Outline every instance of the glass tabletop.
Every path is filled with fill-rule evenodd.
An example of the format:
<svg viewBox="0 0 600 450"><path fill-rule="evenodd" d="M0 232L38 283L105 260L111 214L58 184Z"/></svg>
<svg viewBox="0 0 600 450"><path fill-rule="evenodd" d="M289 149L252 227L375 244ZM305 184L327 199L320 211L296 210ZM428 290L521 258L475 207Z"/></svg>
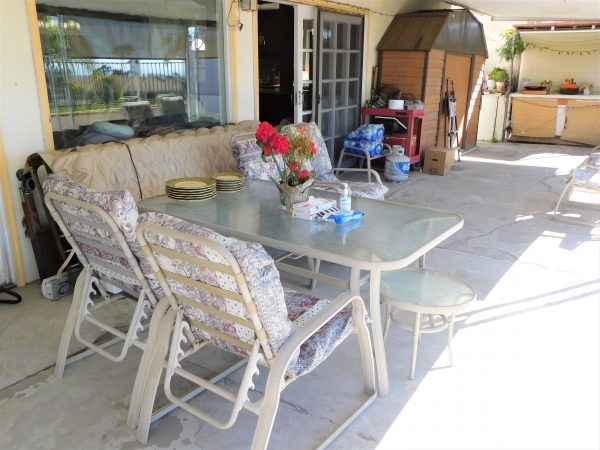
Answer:
<svg viewBox="0 0 600 450"><path fill-rule="evenodd" d="M366 216L361 220L342 225L304 220L287 215L280 207L278 191L274 183L247 179L245 190L236 193L218 192L216 198L198 202L174 200L164 196L160 196L142 200L138 205L140 212L153 211L169 214L212 229L222 234L300 254L367 270L371 269L390 270L408 265L462 227L464 219L458 214L411 205L353 197L352 208L364 212ZM315 196L338 199L339 194L312 189L311 194Z"/></svg>

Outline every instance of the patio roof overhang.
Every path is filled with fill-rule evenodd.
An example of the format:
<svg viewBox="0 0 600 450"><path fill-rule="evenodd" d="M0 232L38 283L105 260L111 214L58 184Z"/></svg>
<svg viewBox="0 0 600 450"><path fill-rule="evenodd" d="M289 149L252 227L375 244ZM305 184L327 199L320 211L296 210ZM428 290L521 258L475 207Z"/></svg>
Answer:
<svg viewBox="0 0 600 450"><path fill-rule="evenodd" d="M532 47L541 49L551 47L557 50L569 51L575 48L573 51L582 53L596 51L600 48L600 26L594 29L589 28L555 29L545 28L547 29L534 29L522 28L519 26L515 26L519 32L524 43Z"/></svg>
<svg viewBox="0 0 600 450"><path fill-rule="evenodd" d="M491 16L493 20L511 21L516 20L537 20L546 21L585 20L587 21L600 19L600 2L597 0L530 0L526 1L518 0L505 0L501 1L493 0L462 0L451 3Z"/></svg>

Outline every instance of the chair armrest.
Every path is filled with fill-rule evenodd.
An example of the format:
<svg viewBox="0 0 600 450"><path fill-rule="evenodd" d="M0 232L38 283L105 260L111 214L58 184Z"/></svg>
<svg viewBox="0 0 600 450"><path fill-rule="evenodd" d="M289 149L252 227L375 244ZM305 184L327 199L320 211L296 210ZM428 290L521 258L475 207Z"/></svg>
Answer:
<svg viewBox="0 0 600 450"><path fill-rule="evenodd" d="M334 299L317 314L314 318L304 325L296 330L281 347L278 352L273 367L279 366L282 371L286 370L289 362L299 347L340 311L350 303L356 300L363 302L360 296L346 292L341 294ZM280 367L283 363L284 367Z"/></svg>
<svg viewBox="0 0 600 450"><path fill-rule="evenodd" d="M328 182L320 181L316 180L312 186L310 188L332 189L337 192L337 193L342 194L344 189L342 182Z"/></svg>
<svg viewBox="0 0 600 450"><path fill-rule="evenodd" d="M369 172L373 175L374 175L376 179L378 184L382 184L382 182L380 176L378 172L372 169L364 168L337 168L336 171L337 172L341 171L346 172Z"/></svg>

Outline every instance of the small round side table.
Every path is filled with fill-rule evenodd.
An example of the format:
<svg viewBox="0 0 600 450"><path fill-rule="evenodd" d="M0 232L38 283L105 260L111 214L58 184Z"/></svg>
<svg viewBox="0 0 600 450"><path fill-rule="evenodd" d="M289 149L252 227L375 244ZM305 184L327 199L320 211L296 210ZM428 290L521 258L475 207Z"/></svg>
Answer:
<svg viewBox="0 0 600 450"><path fill-rule="evenodd" d="M381 298L387 309L384 336L387 334L392 316L392 307L399 309L401 313L406 312L414 313L414 319L412 324L402 321L401 326L413 331L413 343L410 379L414 379L417 353L417 349L421 333L429 333L438 332L448 328L448 347L451 367L453 363L452 339L455 314L468 308L477 297L475 289L465 282L451 275L436 270L426 269L403 269L401 270L383 272L381 279ZM401 314L405 319L407 314Z"/></svg>

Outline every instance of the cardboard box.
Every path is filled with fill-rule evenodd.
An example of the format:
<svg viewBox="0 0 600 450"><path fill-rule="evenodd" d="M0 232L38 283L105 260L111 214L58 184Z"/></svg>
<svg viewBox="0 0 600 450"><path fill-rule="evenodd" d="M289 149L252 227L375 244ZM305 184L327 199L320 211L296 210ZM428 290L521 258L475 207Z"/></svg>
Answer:
<svg viewBox="0 0 600 450"><path fill-rule="evenodd" d="M423 170L426 173L437 175L445 175L450 172L455 160L455 153L456 149L444 148L432 148L425 151Z"/></svg>

